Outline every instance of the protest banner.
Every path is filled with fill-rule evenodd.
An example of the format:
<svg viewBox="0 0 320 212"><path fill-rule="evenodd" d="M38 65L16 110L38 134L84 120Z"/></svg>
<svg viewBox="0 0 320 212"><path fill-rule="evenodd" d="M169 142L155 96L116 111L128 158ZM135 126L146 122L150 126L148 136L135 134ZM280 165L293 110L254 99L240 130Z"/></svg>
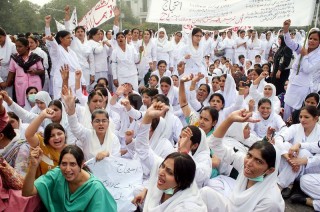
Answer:
<svg viewBox="0 0 320 212"><path fill-rule="evenodd" d="M117 202L117 207L119 212L135 211L137 207L130 202L134 199L133 191L138 187L142 185L142 177L143 173L141 164L139 161L135 160L124 159L124 158L109 156L98 162L94 159L87 161L86 164L97 178L99 178Z"/></svg>
<svg viewBox="0 0 320 212"><path fill-rule="evenodd" d="M147 22L178 24L200 25L209 26L264 26L262 27L276 26L280 27L286 19L291 19L294 26L306 26L310 24L314 14L316 0L300 1L302 0L223 0L196 0L152 0L151 4L148 11Z"/></svg>
<svg viewBox="0 0 320 212"><path fill-rule="evenodd" d="M116 5L116 0L100 0L82 19L78 24L79 26L83 26L87 29L85 30L89 30L94 27L97 27L113 17L114 17L113 10L113 9Z"/></svg>

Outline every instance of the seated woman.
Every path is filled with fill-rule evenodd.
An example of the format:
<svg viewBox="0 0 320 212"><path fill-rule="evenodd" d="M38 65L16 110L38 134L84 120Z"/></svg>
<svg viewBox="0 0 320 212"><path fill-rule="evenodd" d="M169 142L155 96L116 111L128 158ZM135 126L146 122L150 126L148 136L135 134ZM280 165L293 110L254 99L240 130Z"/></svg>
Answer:
<svg viewBox="0 0 320 212"><path fill-rule="evenodd" d="M296 163L298 161L304 161L308 160L308 163L306 167L310 168L314 163L313 170L314 173L307 173L303 175L300 179L300 188L307 196L303 194L298 193L292 195L290 199L292 203L298 203L306 205L312 207L316 211L320 211L320 198L319 194L320 188L320 175L318 163L320 159L320 149L317 142L312 142L310 143L297 143L292 146L289 151L292 154L297 154L304 149L309 151L315 155L311 158L293 158L292 162Z"/></svg>
<svg viewBox="0 0 320 212"><path fill-rule="evenodd" d="M26 139L32 148L37 148L35 147L40 146L41 150L43 153L43 157L39 165L36 173L36 177L40 176L47 173L51 169L52 169L58 165L60 153L66 144L66 137L65 130L60 124L56 123L52 123L47 125L44 130L43 136L37 132L39 127L44 120L45 119L51 119L55 116L57 112L49 108L47 108L40 113L30 124L27 129L25 135Z"/></svg>
<svg viewBox="0 0 320 212"><path fill-rule="evenodd" d="M212 139L209 142L209 146L217 152L221 152L225 155L221 160L233 165L238 170L239 174L234 187L228 199L211 188L205 187L201 189L201 195L208 208L208 212L215 211L284 211L284 203L277 185L277 176L280 159L280 155L278 156L275 148L271 143L263 141L259 141L253 144L249 149L247 154L240 152L236 152L224 146L222 140L229 127L235 122L253 122L257 121L250 118L251 113L248 113L244 110L239 110L231 113L227 119L214 131Z"/></svg>
<svg viewBox="0 0 320 212"><path fill-rule="evenodd" d="M144 174L150 175L148 190L144 205L144 211L184 211L182 210L203 212L208 211L200 197L198 189L194 180L196 173L200 171L198 165L197 166L192 158L188 153L191 151L192 153L196 151L195 148L200 147L199 143L193 144L192 140L199 139L199 136L203 137L201 132L197 127L186 128L183 132L179 144L179 148L180 153L172 153L165 158L164 160L153 153L150 149L148 140L150 125L153 119L161 116L168 108L165 104L158 102L149 107L138 131L135 145L137 153L141 160L144 167ZM201 145L206 144L202 138ZM193 132L196 128L198 130Z"/></svg>
<svg viewBox="0 0 320 212"><path fill-rule="evenodd" d="M281 151L282 159L279 171L278 182L279 185L282 189L282 194L285 199L291 196L291 191L292 185L296 179L300 178L303 175L309 173L319 173L320 170L318 161L316 157L314 149L310 148L299 149L296 145L300 145L301 147L313 145L318 146L320 135L320 125L317 124L319 117L318 111L316 107L312 106L306 106L301 109L300 116L300 123L292 125L286 130L281 133L275 137L275 144Z"/></svg>
<svg viewBox="0 0 320 212"><path fill-rule="evenodd" d="M44 155L40 147L34 148L31 152L29 169L25 179L22 191L23 196L33 196L38 194L48 211L117 211L117 206L115 201L111 195L106 189L102 182L83 169L84 163L84 155L80 148L74 145L69 145L62 150L59 161L59 166L50 171L46 174L35 180L36 173L41 160Z"/></svg>
<svg viewBox="0 0 320 212"><path fill-rule="evenodd" d="M299 117L301 110L302 107L307 106L314 106L318 108L319 109L320 98L318 93L311 93L307 95L301 108L297 110L294 111L288 119L289 120L286 120L287 125L289 126L293 124L297 124L300 123L299 118Z"/></svg>
<svg viewBox="0 0 320 212"><path fill-rule="evenodd" d="M258 90L258 85L260 84L261 80L268 76L268 72L262 72L257 79L253 81L253 83L250 87L250 94L256 103L262 98L267 98L271 101L272 105L272 110L277 114L279 114L281 109L281 104L279 99L276 95L276 89L274 85L270 83L265 84L264 89L264 91L260 93Z"/></svg>
<svg viewBox="0 0 320 212"><path fill-rule="evenodd" d="M108 114L105 110L101 109L97 109L93 111L91 118L91 127L89 128L84 127L83 125L79 123L75 112L75 104L74 97L71 91L65 85L63 88L62 95L63 99L68 110L67 112L71 130L74 135L79 141L75 144L84 150L85 160L88 160L94 157L98 160L101 160L106 157L110 155L120 155L120 144L119 140L109 125L109 118Z"/></svg>
<svg viewBox="0 0 320 212"><path fill-rule="evenodd" d="M284 121L282 120L281 116L275 113L272 109L272 103L269 99L265 98L261 98L258 102L258 111L255 113L253 113L253 118L256 119L260 120L260 121L256 123L250 124L251 129L253 130L252 132L257 136L261 138L264 138L267 134L268 128L272 128L276 134L286 129L286 125Z"/></svg>
<svg viewBox="0 0 320 212"><path fill-rule="evenodd" d="M226 108L225 107L225 100L223 96L219 93L215 93L211 95L209 99L209 103L210 107L211 107L218 111L219 115L218 122L217 120L216 127L226 118L226 115L235 110L240 109L242 108L243 100L243 88L240 88L235 103L230 106ZM189 107L188 104L189 104L186 97L185 92L185 82L189 81L193 79L193 75L189 75L184 77L180 79L179 96L179 102L181 106L181 108L185 117L189 117L189 119L193 119L192 117L197 113L195 112L191 112L191 108L195 108L199 109L199 106L195 106ZM190 104L192 104L192 101L190 101Z"/></svg>

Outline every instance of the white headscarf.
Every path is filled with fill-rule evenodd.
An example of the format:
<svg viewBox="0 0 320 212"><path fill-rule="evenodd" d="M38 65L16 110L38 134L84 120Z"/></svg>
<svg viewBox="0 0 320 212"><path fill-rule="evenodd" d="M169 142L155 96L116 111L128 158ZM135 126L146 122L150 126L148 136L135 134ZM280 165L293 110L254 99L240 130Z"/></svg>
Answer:
<svg viewBox="0 0 320 212"><path fill-rule="evenodd" d="M166 51L167 52L172 51L173 49L172 43L168 41L168 37L165 29L161 27L155 35L157 39L157 47L159 47ZM159 34L160 32L164 32L164 36L163 38L159 38Z"/></svg>
<svg viewBox="0 0 320 212"><path fill-rule="evenodd" d="M0 59L2 59L1 63L4 64L9 64L11 55L13 53L12 50L13 49L15 45L11 40L9 35L6 36L4 47L3 45L4 51L0 51Z"/></svg>
<svg viewBox="0 0 320 212"><path fill-rule="evenodd" d="M154 131L149 141L150 147L157 155L163 158L164 158L169 154L173 152L174 152L174 149L172 145L171 148L172 151L170 153L170 149L163 149L169 147L163 142L168 142L169 145L171 145L171 142L166 138L164 136L165 129L166 125L166 121L161 117L160 118L158 125Z"/></svg>
<svg viewBox="0 0 320 212"><path fill-rule="evenodd" d="M44 103L45 103L45 104L47 108L49 104L52 100L48 92L44 91L39 91L35 96L35 100L38 100ZM37 105L36 103L35 106L32 108L30 112L37 114L40 114L41 110L40 109Z"/></svg>
<svg viewBox="0 0 320 212"><path fill-rule="evenodd" d="M173 105L174 101L175 98L177 93L178 93L178 88L174 86L174 85L173 81L171 77L169 77L170 81L171 81L171 85L167 95L166 96L169 100L170 104ZM159 90L159 94L163 94L162 89L161 91L161 87L159 87L158 90ZM159 83L161 80L160 78Z"/></svg>
<svg viewBox="0 0 320 212"><path fill-rule="evenodd" d="M223 96L225 100L225 103L224 108L226 108L230 106L235 102L237 95L236 85L233 77L229 74L227 74L226 80L225 82L224 91L221 91L221 93Z"/></svg>
<svg viewBox="0 0 320 212"><path fill-rule="evenodd" d="M155 162L153 165L150 176L149 181L148 191L144 205L143 211L148 212L155 212L174 211L178 209L184 208L188 208L188 211L195 212L206 212L207 209L201 197L195 181L192 183L190 187L184 190L181 190L177 192L172 196L164 202L160 204L160 201L164 191L159 190L157 186L158 177L159 173L159 167L163 161L159 160L155 160Z"/></svg>
<svg viewBox="0 0 320 212"><path fill-rule="evenodd" d="M236 181L236 184L230 197L230 211L253 211L257 205L263 197L274 189L279 191L279 196L281 197L280 191L277 185L277 177L281 156L275 147L276 153L276 157L275 168L274 172L265 177L262 182L256 182L253 186L246 190L248 178L243 175L243 169L239 171L239 175ZM282 203L284 207L284 202L282 199ZM279 202L276 203L279 204Z"/></svg>

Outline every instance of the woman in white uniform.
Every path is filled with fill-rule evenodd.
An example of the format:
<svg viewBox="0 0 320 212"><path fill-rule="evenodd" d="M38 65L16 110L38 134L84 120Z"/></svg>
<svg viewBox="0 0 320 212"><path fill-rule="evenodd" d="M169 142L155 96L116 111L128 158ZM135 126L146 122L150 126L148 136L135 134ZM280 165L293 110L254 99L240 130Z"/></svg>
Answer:
<svg viewBox="0 0 320 212"><path fill-rule="evenodd" d="M70 32L66 31L59 31L56 35L55 39L51 36L50 25L51 20L51 16L46 16L45 19L46 26L45 31L47 38L47 43L50 55L52 62L52 68L50 74L53 80L53 93L54 99L60 99L60 94L62 87L62 78L60 72L61 67L65 66L65 65L69 66L69 78L68 85L75 93L75 70L81 70L81 67L78 58L76 54L70 47L72 39Z"/></svg>
<svg viewBox="0 0 320 212"><path fill-rule="evenodd" d="M233 112L214 132L213 136L209 142L209 146L217 152L221 152L225 155L221 160L232 164L239 171L239 175L236 181L236 183L228 199L219 193L211 188L205 187L201 190L202 197L208 208L208 212L215 211L266 211L275 212L273 211L283 212L285 207L284 202L281 196L280 191L277 185L277 176L280 157L273 145L268 142L263 141L259 141L253 144L249 149L246 155L241 152L236 153L231 149L225 147L222 140L229 127L235 122L257 121L250 118L251 114L246 112L243 110Z"/></svg>
<svg viewBox="0 0 320 212"><path fill-rule="evenodd" d="M144 174L150 175L148 190L144 204L143 211L149 212L152 211L181 211L206 212L207 210L200 196L195 180L199 168L196 164L189 152L193 152L195 147L191 140L194 140L196 136L191 129L185 130L179 142L179 152L170 154L164 159L158 157L150 150L148 138L149 136L150 125L153 119L159 117L169 109L162 103L155 103L149 107L143 119L137 134L136 145L136 150L143 165ZM201 135L202 134L199 129L195 127Z"/></svg>
<svg viewBox="0 0 320 212"><path fill-rule="evenodd" d="M286 198L290 197L292 185L295 179L300 177L305 174L312 173L320 173L319 161L314 154L318 153L314 149L306 146L318 146L320 135L320 125L317 123L319 118L317 109L313 106L307 106L302 108L300 114L300 123L292 125L286 130L279 134L281 135L275 137L275 144L281 151L282 158L280 167L279 171L278 182L279 186L283 189L282 192L283 197ZM304 148L302 149L296 148L300 146Z"/></svg>
<svg viewBox="0 0 320 212"><path fill-rule="evenodd" d="M10 37L6 34L5 30L0 27L0 86L8 92L9 96L13 97L12 96L12 86L6 88L2 83L6 84L5 83L7 80L7 78L9 70L9 65L10 59L12 54L17 52L15 44L11 41Z"/></svg>
<svg viewBox="0 0 320 212"><path fill-rule="evenodd" d="M286 44L291 50L295 52L299 55L296 59L292 67L289 77L289 82L286 93L284 101L285 103L284 120L287 120L293 111L300 108L305 98L309 93L314 91L313 88L319 86L313 84L313 75L320 71L320 50L319 46L320 42L320 31L313 31L309 33L308 37L307 48L302 47L300 44L296 43L292 40L290 36L289 29L291 22L290 20L286 20L283 25L284 39ZM299 67L300 58L302 57L300 65ZM316 88L315 92L319 91Z"/></svg>
<svg viewBox="0 0 320 212"><path fill-rule="evenodd" d="M139 62L139 55L137 51L135 49L133 45L127 44L124 33L120 32L116 34L117 44L115 46L111 56L112 64L113 82L116 87L125 83L130 82L130 83L133 87L135 91L138 91L138 75L135 64Z"/></svg>

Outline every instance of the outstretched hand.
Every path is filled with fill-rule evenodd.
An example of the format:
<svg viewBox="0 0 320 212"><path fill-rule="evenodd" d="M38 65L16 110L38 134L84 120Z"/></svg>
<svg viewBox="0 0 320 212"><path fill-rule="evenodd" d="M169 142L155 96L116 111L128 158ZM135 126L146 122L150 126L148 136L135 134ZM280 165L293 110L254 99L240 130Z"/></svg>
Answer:
<svg viewBox="0 0 320 212"><path fill-rule="evenodd" d="M69 65L67 64L63 64L65 65L61 66L60 73L63 81L68 81L69 79Z"/></svg>
<svg viewBox="0 0 320 212"><path fill-rule="evenodd" d="M68 115L73 115L75 112L75 97L73 96L71 88L66 87L68 86L63 86L62 90L62 94L61 96L65 105L65 108Z"/></svg>

